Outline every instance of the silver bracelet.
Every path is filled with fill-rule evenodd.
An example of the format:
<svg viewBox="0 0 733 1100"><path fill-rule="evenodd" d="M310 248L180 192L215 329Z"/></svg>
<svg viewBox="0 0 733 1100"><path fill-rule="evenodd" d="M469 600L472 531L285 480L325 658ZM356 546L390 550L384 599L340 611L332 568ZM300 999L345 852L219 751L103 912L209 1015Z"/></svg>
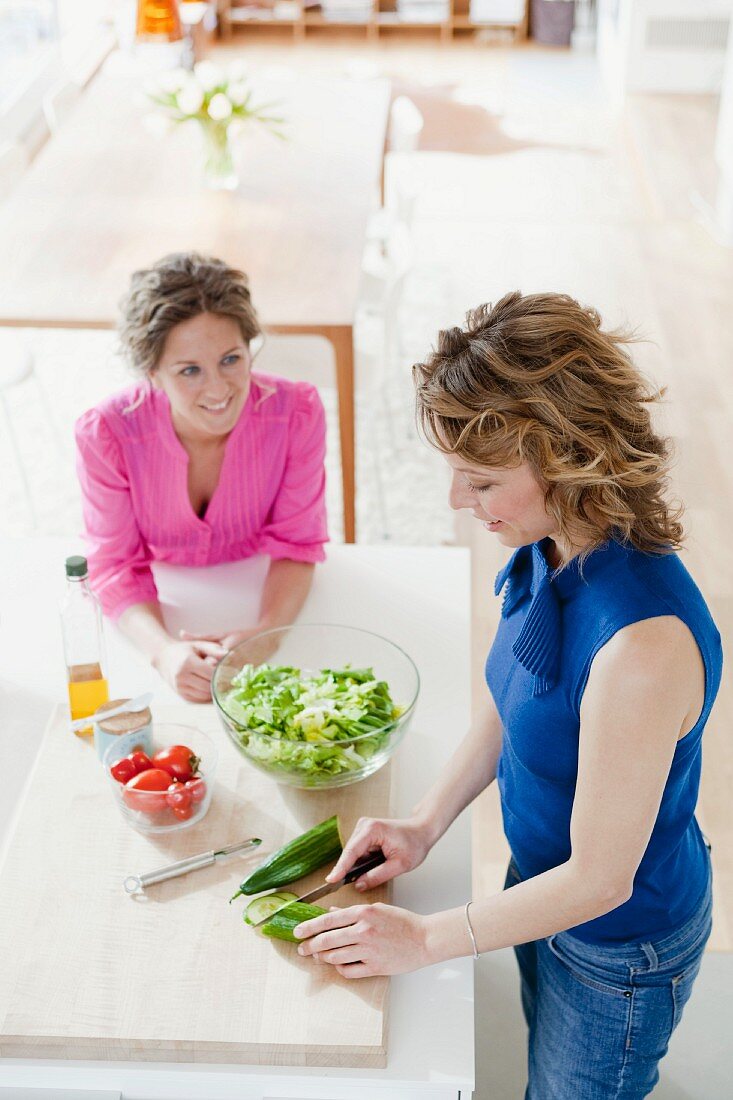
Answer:
<svg viewBox="0 0 733 1100"><path fill-rule="evenodd" d="M465 906L465 914L466 922L472 945L473 951L473 958L476 959L480 958L476 941L469 915L469 908L472 902L468 901Z"/></svg>

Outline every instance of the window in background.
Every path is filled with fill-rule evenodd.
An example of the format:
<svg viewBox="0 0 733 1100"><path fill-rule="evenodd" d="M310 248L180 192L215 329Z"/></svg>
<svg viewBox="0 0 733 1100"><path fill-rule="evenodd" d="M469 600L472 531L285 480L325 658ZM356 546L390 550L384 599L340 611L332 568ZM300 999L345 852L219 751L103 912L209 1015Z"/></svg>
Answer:
<svg viewBox="0 0 733 1100"><path fill-rule="evenodd" d="M107 34L117 15L128 6L128 0L0 0L0 118L9 112L16 103L33 90L33 86L48 72L64 73L74 80L73 67L83 55Z"/></svg>
<svg viewBox="0 0 733 1100"><path fill-rule="evenodd" d="M0 0L0 112L32 82L35 72L46 64L55 51L58 38L57 12L55 0Z"/></svg>

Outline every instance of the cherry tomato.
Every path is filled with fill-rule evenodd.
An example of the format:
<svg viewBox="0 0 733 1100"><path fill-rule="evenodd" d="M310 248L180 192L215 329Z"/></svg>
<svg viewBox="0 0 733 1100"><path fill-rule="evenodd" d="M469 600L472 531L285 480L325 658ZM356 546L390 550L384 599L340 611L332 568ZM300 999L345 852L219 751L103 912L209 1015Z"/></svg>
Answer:
<svg viewBox="0 0 733 1100"><path fill-rule="evenodd" d="M180 745L174 745L160 751L153 756L152 763L154 767L163 769L172 777L184 783L192 777L197 771L200 761L188 746Z"/></svg>
<svg viewBox="0 0 733 1100"><path fill-rule="evenodd" d="M182 820L189 820L194 812L193 807L190 803L188 806L179 806L173 807L172 811L176 817Z"/></svg>
<svg viewBox="0 0 733 1100"><path fill-rule="evenodd" d="M128 757L119 760L110 768L110 772L114 779L123 784L127 783L133 776L137 774L134 764Z"/></svg>
<svg viewBox="0 0 733 1100"><path fill-rule="evenodd" d="M185 783L185 788L190 791L194 803L202 802L206 795L206 784L204 779L199 776L190 780Z"/></svg>
<svg viewBox="0 0 733 1100"><path fill-rule="evenodd" d="M131 762L135 769L133 774L139 774L146 770L150 769L154 766L149 756L143 750L135 750L126 757Z"/></svg>
<svg viewBox="0 0 733 1100"><path fill-rule="evenodd" d="M193 801L192 792L186 788L183 784L177 783L172 783L167 789L166 798L166 802L169 807L173 809L190 807Z"/></svg>
<svg viewBox="0 0 733 1100"><path fill-rule="evenodd" d="M123 792L123 798L126 804L132 809L148 813L156 813L165 809L167 805L167 791L170 784L170 775L161 769L150 768L132 777L125 785Z"/></svg>

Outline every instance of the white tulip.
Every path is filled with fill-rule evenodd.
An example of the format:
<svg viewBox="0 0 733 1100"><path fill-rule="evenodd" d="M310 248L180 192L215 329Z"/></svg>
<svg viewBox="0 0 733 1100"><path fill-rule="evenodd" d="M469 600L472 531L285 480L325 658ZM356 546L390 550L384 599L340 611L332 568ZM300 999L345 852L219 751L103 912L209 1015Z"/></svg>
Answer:
<svg viewBox="0 0 733 1100"><path fill-rule="evenodd" d="M197 79L205 91L210 91L226 82L226 77L222 68L213 62L205 60L198 63L194 66L194 72Z"/></svg>
<svg viewBox="0 0 733 1100"><path fill-rule="evenodd" d="M180 66L171 70L163 72L158 76L158 83L160 90L166 93L171 94L175 93L185 86L189 79L189 73Z"/></svg>
<svg viewBox="0 0 733 1100"><path fill-rule="evenodd" d="M177 93L177 104L182 113L190 115L196 114L201 108L204 102L204 92L195 81L190 81Z"/></svg>
<svg viewBox="0 0 733 1100"><path fill-rule="evenodd" d="M227 91L230 101L236 106L242 106L246 100L249 90L247 86L243 81L231 83Z"/></svg>
<svg viewBox="0 0 733 1100"><path fill-rule="evenodd" d="M222 121L230 117L232 113L232 105L227 96L222 93L218 93L212 97L208 107L208 113L212 120L217 121Z"/></svg>

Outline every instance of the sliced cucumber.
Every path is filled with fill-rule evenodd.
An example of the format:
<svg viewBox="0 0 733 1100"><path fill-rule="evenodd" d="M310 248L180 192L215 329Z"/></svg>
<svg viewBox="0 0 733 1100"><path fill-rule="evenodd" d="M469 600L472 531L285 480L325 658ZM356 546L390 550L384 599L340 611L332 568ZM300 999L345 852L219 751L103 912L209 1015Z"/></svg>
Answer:
<svg viewBox="0 0 733 1100"><path fill-rule="evenodd" d="M257 925L276 911L289 903L297 901L297 894L285 891L267 894L259 897L250 902L244 912L243 918L245 922L251 925Z"/></svg>
<svg viewBox="0 0 733 1100"><path fill-rule="evenodd" d="M327 910L319 906L306 903L295 902L281 909L277 910L267 922L261 926L261 930L264 935L294 943L301 942L293 935L293 930L298 924L314 918L327 912Z"/></svg>
<svg viewBox="0 0 733 1100"><path fill-rule="evenodd" d="M231 900L242 894L250 895L288 885L324 865L335 863L343 850L338 817L333 816L281 847L251 873Z"/></svg>

